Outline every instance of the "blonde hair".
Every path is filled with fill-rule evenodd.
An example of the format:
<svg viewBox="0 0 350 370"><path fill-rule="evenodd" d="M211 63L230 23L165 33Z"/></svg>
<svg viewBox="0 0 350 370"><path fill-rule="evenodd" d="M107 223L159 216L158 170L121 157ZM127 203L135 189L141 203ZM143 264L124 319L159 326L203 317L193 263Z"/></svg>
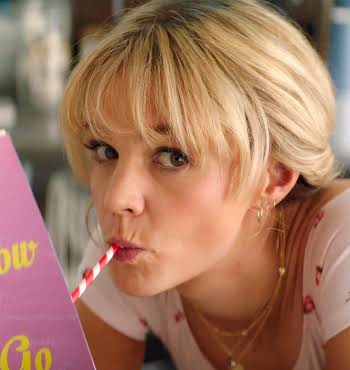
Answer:
<svg viewBox="0 0 350 370"><path fill-rule="evenodd" d="M267 4L249 0L153 0L126 13L116 26L87 58L79 63L69 79L62 105L61 121L69 160L74 171L84 182L88 181L87 169L81 146L81 138L84 125L88 125L96 135L113 131L113 124L107 120L102 101L108 92L118 88L119 81L123 79L127 87L125 94L130 101L136 129L147 143L160 139L146 122L146 111L154 104L160 116L169 127L173 138L183 151L189 153L200 163L204 163L209 151L213 149L220 159L231 159L235 174L231 180L230 194L235 197L257 186L269 158L278 161L302 174L288 198L300 196L308 189L312 191L324 187L341 173L328 142L334 124L335 104L332 83L323 62L298 28Z"/></svg>

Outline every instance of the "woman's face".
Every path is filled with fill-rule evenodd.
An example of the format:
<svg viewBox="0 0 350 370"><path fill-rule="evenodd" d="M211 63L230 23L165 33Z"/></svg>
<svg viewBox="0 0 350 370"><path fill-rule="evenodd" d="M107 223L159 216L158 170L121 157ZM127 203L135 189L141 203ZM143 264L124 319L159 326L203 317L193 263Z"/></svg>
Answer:
<svg viewBox="0 0 350 370"><path fill-rule="evenodd" d="M100 137L100 142L89 132L84 139L84 144L91 155L90 164L90 186L100 225L107 249L109 240L125 239L138 245L142 250L134 258L123 261L113 259L109 265L114 283L123 291L129 294L140 296L156 294L173 287L185 288L195 281L203 279L208 271L223 265L234 245L247 209L246 205L234 202L225 196L228 182L229 165L220 172L219 162L214 155L210 155L204 167L195 166L181 149L170 144L167 139L155 147L149 147L139 139L136 132L132 132L131 115L127 104L121 104L119 114L114 114L113 123L122 132L106 139ZM159 128L160 122L154 121L151 125Z"/></svg>

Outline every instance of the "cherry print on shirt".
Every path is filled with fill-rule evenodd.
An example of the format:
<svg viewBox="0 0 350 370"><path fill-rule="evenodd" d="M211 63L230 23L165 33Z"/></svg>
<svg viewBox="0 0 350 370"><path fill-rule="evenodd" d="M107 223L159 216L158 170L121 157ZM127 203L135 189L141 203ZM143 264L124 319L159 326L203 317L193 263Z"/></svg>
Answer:
<svg viewBox="0 0 350 370"><path fill-rule="evenodd" d="M313 300L311 296L310 295L306 295L304 299L303 306L304 313L307 314L312 312L315 311L316 308Z"/></svg>
<svg viewBox="0 0 350 370"><path fill-rule="evenodd" d="M323 218L325 214L325 211L322 209L320 209L317 213L315 217L314 227L315 229Z"/></svg>
<svg viewBox="0 0 350 370"><path fill-rule="evenodd" d="M174 319L176 323L181 322L179 321L183 320L184 316L183 312L179 310L174 314Z"/></svg>
<svg viewBox="0 0 350 370"><path fill-rule="evenodd" d="M316 266L315 281L317 286L321 285L320 284L321 277L323 269L324 268L318 265Z"/></svg>
<svg viewBox="0 0 350 370"><path fill-rule="evenodd" d="M146 328L150 328L149 327L147 320L144 318L139 318L139 322Z"/></svg>

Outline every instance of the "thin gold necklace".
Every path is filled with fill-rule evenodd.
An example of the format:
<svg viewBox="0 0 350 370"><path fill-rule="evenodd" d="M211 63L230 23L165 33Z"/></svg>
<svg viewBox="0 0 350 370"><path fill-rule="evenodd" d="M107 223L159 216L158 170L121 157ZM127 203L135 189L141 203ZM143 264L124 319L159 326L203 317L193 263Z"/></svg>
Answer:
<svg viewBox="0 0 350 370"><path fill-rule="evenodd" d="M241 363L243 359L251 349L255 341L262 331L271 313L272 309L276 302L282 285L282 280L286 273L285 254L286 245L285 238L285 220L283 207L280 210L279 220L277 248L280 252L279 257L278 279L274 290L269 300L262 310L253 321L246 329L234 332L225 330L217 327L208 321L195 305L191 304L197 314L217 343L225 353L227 356L228 370L245 370ZM230 347L220 340L220 336L231 337L238 337L241 339L232 347ZM241 341L247 338L254 328L256 328L255 332L240 353L235 355L234 354L241 343Z"/></svg>

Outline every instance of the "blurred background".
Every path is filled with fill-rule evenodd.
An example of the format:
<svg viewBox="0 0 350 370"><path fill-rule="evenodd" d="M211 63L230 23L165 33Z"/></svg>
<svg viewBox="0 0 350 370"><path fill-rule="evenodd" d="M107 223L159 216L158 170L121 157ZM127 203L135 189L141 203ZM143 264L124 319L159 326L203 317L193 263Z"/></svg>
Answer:
<svg viewBox="0 0 350 370"><path fill-rule="evenodd" d="M112 24L116 23L120 13L143 2L138 0L0 0L0 127L8 130L12 137L53 241L69 287L73 287L77 281L76 269L87 239L84 216L88 201L88 192L75 181L71 174L64 153L58 125L58 108L66 79L74 65L94 48L101 36ZM350 0L272 0L274 4L300 24L310 40L330 67L331 73L335 83L337 95L337 116L336 129L331 140L338 159L350 168Z"/></svg>
<svg viewBox="0 0 350 370"><path fill-rule="evenodd" d="M86 211L89 198L87 191L76 182L69 169L64 153L58 125L58 108L66 79L75 64L94 48L104 30L117 21L119 12L135 6L144 1L112 0L0 0L0 127L9 130L49 231L69 287L73 288L77 282L77 269L87 238L84 215ZM329 66L336 87L337 103L336 129L331 140L338 159L350 168L350 0L274 0L273 3L299 23L313 44ZM146 355L152 358L152 349L156 346L151 346ZM156 358L160 356L161 351L158 347Z"/></svg>

